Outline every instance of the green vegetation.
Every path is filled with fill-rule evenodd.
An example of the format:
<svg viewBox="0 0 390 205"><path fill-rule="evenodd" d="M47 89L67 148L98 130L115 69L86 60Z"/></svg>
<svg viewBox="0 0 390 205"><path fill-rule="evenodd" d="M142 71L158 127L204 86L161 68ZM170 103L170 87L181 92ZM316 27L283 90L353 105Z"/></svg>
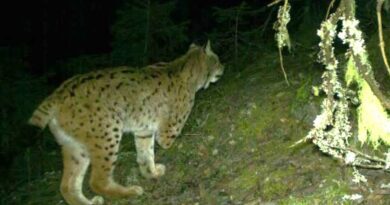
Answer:
<svg viewBox="0 0 390 205"><path fill-rule="evenodd" d="M348 85L354 83L358 84L359 88L359 93L360 105L357 111L358 113L358 127L359 125L358 134L359 139L362 143L371 142L376 149L380 144L379 140L384 143L388 145L390 144L390 118L378 99L375 95L372 90L368 84L358 73L352 58L349 61L347 66L346 77L345 77Z"/></svg>

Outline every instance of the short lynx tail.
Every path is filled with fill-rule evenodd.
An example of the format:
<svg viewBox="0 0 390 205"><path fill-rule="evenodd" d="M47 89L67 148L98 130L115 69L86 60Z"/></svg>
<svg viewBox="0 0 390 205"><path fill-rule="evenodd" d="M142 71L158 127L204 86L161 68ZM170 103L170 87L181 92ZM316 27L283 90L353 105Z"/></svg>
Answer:
<svg viewBox="0 0 390 205"><path fill-rule="evenodd" d="M39 127L43 130L52 118L53 116L53 103L48 99L47 99L43 101L33 113L33 114L29 120L28 123L35 126Z"/></svg>

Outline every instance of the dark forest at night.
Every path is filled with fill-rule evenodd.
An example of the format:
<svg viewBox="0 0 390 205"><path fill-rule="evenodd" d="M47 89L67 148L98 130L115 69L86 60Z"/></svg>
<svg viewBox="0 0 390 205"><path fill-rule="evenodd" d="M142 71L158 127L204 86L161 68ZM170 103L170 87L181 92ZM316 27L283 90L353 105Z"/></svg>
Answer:
<svg viewBox="0 0 390 205"><path fill-rule="evenodd" d="M0 8L0 119L0 177L0 204L68 204L72 205L103 204L246 204L390 204L390 198L390 69L387 61L390 55L390 0L269 0L265 1L215 0L117 0L107 1L77 0L59 1L39 0L35 1L15 0L3 4Z"/></svg>

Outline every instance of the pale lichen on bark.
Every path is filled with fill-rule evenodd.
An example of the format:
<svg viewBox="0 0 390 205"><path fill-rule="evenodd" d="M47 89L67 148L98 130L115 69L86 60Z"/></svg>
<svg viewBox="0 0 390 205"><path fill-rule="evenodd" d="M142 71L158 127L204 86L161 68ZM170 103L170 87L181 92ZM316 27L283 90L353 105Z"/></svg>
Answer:
<svg viewBox="0 0 390 205"><path fill-rule="evenodd" d="M280 61L281 68L284 76L285 81L289 86L290 84L287 75L285 71L283 62L282 49L286 46L290 52L291 46L290 38L288 32L287 25L291 19L290 14L290 9L291 7L287 0L284 0L284 5L279 7L277 18L277 21L274 23L273 28L276 32L275 37L275 39L277 43L279 53Z"/></svg>
<svg viewBox="0 0 390 205"><path fill-rule="evenodd" d="M362 31L358 28L359 22L355 17L355 0L342 0L337 10L324 21L317 33L321 40L319 44L320 50L318 59L325 67L325 71L322 77L323 81L321 88L324 92L326 96L321 105L321 113L314 119L314 127L308 134L305 139L308 139L318 146L321 151L341 160L346 164L356 167L360 167L378 169L389 171L390 157L390 153L384 153L384 157L379 157L370 155L353 148L349 143L352 133L350 122L350 116L349 99L347 94L351 92L342 80L338 74L344 72L335 56L333 43L337 36L348 48L345 56L350 59L346 73L346 80L348 85L353 81L358 84L358 91L361 104L357 110L358 114L359 131L358 132L359 138L362 143L370 140L373 145L378 147L379 141L390 145L390 120L384 108L389 108L387 98L379 91L379 86L375 80L370 62L369 62ZM342 22L340 32L336 31L339 20ZM353 173L358 179L358 171ZM365 180L356 180L357 183ZM355 69L353 73L350 69Z"/></svg>

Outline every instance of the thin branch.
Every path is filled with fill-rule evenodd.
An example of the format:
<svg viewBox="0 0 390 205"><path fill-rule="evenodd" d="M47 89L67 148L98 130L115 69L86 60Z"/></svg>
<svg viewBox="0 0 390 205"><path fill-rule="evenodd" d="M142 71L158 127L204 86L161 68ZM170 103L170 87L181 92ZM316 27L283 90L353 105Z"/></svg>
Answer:
<svg viewBox="0 0 390 205"><path fill-rule="evenodd" d="M345 148L345 150L349 151L354 153L371 161L374 161L382 163L386 163L386 160L380 158L375 156L371 156L360 151L352 148Z"/></svg>
<svg viewBox="0 0 390 205"><path fill-rule="evenodd" d="M324 143L324 145L330 148L342 150L342 151L347 152L345 151L351 152L372 162L381 163L379 164L373 164L375 165L369 164L348 164L350 165L363 168L372 169L381 169L387 172L390 172L390 170L386 169L385 168L386 164L386 160L380 158L375 156L371 156L360 151L352 148L345 148L334 146Z"/></svg>
<svg viewBox="0 0 390 205"><path fill-rule="evenodd" d="M267 7L270 7L281 2L283 0L276 0L267 5Z"/></svg>
<svg viewBox="0 0 390 205"><path fill-rule="evenodd" d="M280 62L281 68L284 76L285 82L286 82L289 87L290 85L290 84L288 80L287 75L284 68L283 58L282 53L283 45L278 45L278 47ZM288 4L288 0L284 0L283 13L281 16L285 15L287 12ZM290 50L290 46L288 42L287 45ZM286 30L287 36L288 34L288 30L287 32ZM279 33L281 32L279 29ZM281 24L283 24L282 22ZM287 28L285 29L287 30Z"/></svg>
<svg viewBox="0 0 390 205"><path fill-rule="evenodd" d="M377 98L378 98L385 109L390 110L390 99L386 97L380 89L377 82L376 81L373 76L374 75L369 75L365 74L367 75L363 75L364 80L368 83L371 89Z"/></svg>
<svg viewBox="0 0 390 205"><path fill-rule="evenodd" d="M330 9L333 8L335 1L336 0L332 0L329 5L327 11L325 19L328 19L330 13Z"/></svg>
<svg viewBox="0 0 390 205"><path fill-rule="evenodd" d="M203 134L197 133L187 133L183 135L187 136L200 136Z"/></svg>
<svg viewBox="0 0 390 205"><path fill-rule="evenodd" d="M352 152L359 156L360 156L368 160L375 162L384 163L385 165L386 161L386 160L380 158L375 156L371 156L360 151L352 148L346 148L335 146L326 143L322 143L326 146L330 148L341 150L345 152Z"/></svg>
<svg viewBox="0 0 390 205"><path fill-rule="evenodd" d="M283 61L282 52L282 48L278 47L279 52L280 64L284 77L285 81L286 82L288 86L290 86L289 79L288 81L287 75L284 68Z"/></svg>
<svg viewBox="0 0 390 205"><path fill-rule="evenodd" d="M386 57L385 47L385 43L383 39L382 21L381 13L383 2L384 4L384 0L377 0L377 5L376 9L378 24L378 33L380 42L379 45L381 52L384 63L389 74L390 76L390 67Z"/></svg>
<svg viewBox="0 0 390 205"><path fill-rule="evenodd" d="M284 0L284 14L286 12L288 4L288 0Z"/></svg>
<svg viewBox="0 0 390 205"><path fill-rule="evenodd" d="M368 169L380 169L386 172L390 172L390 170L386 169L385 169L383 165L375 165L361 164L357 164L352 166Z"/></svg>
<svg viewBox="0 0 390 205"><path fill-rule="evenodd" d="M375 79L373 73L368 71L368 67L367 69L365 65L364 67L363 64L358 56L353 55L354 60L358 68L364 68L362 69L358 69L359 75L361 75L363 78L369 85L372 91L375 95L380 101L384 108L390 110L390 99L385 96L381 90L380 91L379 85Z"/></svg>

